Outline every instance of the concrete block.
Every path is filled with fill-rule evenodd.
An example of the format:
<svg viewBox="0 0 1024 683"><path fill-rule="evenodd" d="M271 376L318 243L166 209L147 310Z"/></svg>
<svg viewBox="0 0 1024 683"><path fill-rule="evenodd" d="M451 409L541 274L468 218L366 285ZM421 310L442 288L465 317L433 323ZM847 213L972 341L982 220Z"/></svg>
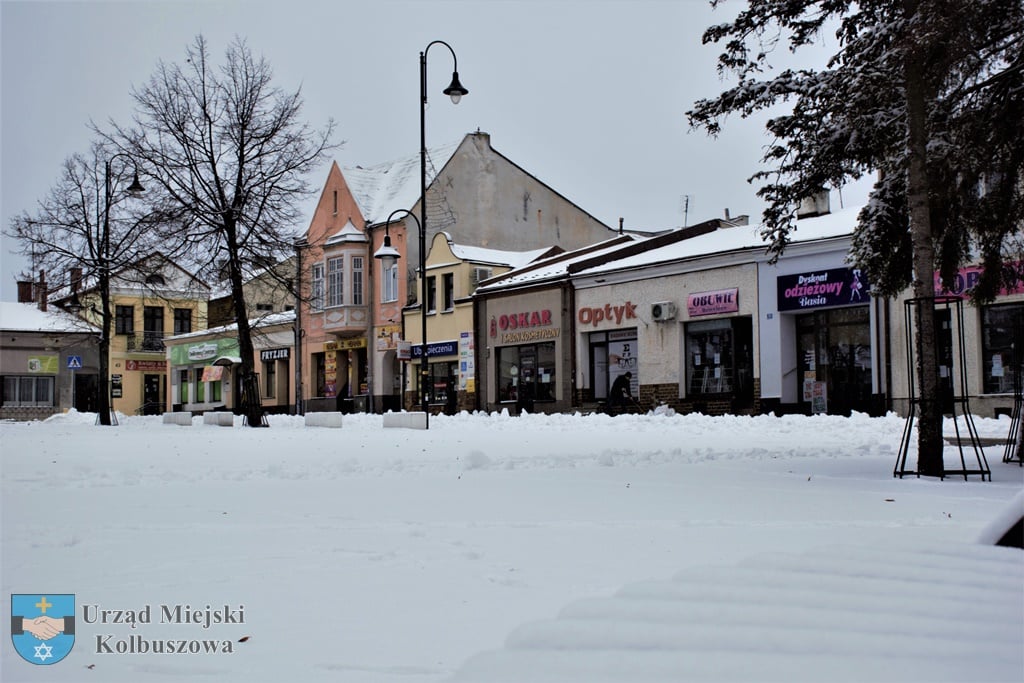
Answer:
<svg viewBox="0 0 1024 683"><path fill-rule="evenodd" d="M185 426L192 426L192 416L191 412L164 412L162 418L163 424L169 424Z"/></svg>
<svg viewBox="0 0 1024 683"><path fill-rule="evenodd" d="M342 413L334 411L332 412L317 412L305 414L305 427L317 427L338 428L342 428Z"/></svg>
<svg viewBox="0 0 1024 683"><path fill-rule="evenodd" d="M226 411L212 411L203 413L203 423L206 425L210 425L232 427L234 426L234 416L232 412Z"/></svg>
<svg viewBox="0 0 1024 683"><path fill-rule="evenodd" d="M386 413L383 416L383 428L390 428L427 429L427 416L425 412L418 412Z"/></svg>

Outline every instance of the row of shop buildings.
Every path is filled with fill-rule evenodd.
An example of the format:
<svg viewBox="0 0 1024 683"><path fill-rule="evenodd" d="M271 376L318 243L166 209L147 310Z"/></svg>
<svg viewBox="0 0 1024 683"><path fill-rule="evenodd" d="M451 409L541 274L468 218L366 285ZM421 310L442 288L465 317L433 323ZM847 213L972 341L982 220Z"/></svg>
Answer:
<svg viewBox="0 0 1024 683"><path fill-rule="evenodd" d="M419 158L414 157L372 167L331 168L308 229L283 267L288 277L252 278L247 287L261 398L267 412L418 410L425 398L432 411L525 409L548 412L596 409L606 398L612 382L627 370L640 405L711 414L905 412L910 395L904 299L872 298L869 281L847 262L856 210L830 211L827 194L804 206L793 243L772 263L757 229L743 216L710 220L696 226L653 233L610 228L492 148L488 134L478 132L430 153L425 272L419 272ZM229 295L202 285L162 258L141 260L139 272L117 280L111 366L114 409L125 412L238 410L240 394L239 348ZM946 305L940 313L940 374L949 393L970 398L972 411L986 416L1009 411L1019 388L1024 289L1003 292L992 305ZM963 301L978 270L965 268L949 301ZM401 256L394 265L375 258L387 238ZM75 382L84 382L95 369L86 353ZM1 347L6 398L10 352ZM289 277L295 285L290 291L276 285ZM76 393L75 407L83 408L84 391ZM87 289L74 294L87 302Z"/></svg>

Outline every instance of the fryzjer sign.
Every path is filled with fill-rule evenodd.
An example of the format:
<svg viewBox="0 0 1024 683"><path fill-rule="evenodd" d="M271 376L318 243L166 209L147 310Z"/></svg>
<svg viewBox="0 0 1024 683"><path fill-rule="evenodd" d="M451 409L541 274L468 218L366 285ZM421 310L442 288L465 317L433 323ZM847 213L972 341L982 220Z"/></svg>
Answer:
<svg viewBox="0 0 1024 683"><path fill-rule="evenodd" d="M859 269L835 268L783 276L777 279L778 311L799 310L864 303L868 301L868 283Z"/></svg>

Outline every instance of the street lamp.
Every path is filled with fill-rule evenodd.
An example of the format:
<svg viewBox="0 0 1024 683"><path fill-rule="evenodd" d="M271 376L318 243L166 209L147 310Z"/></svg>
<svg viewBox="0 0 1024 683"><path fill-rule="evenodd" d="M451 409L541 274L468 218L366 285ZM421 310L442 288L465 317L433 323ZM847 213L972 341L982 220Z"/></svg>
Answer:
<svg viewBox="0 0 1024 683"><path fill-rule="evenodd" d="M397 209L390 214L385 223L385 234L382 246L374 254L374 258L380 259L383 273L387 273L401 256L399 251L392 246L389 230L389 226L396 214L402 214L413 219L416 223L420 238L421 250L420 259L421 281L421 323L422 355L419 389L422 409L424 413L425 427L429 429L429 404L426 385L428 375L427 360L428 356L427 343L426 292L426 271L423 244L424 235L422 225L414 213L405 209Z"/></svg>
<svg viewBox="0 0 1024 683"><path fill-rule="evenodd" d="M421 182L419 232L419 257L421 276L423 330L421 370L423 398L422 403L428 427L429 421L428 399L426 390L429 373L428 352L426 332L426 247L427 223L426 198L426 160L425 115L427 100L427 54L432 46L439 44L447 48L453 59L453 73L450 85L441 92L450 97L453 104L458 104L462 96L468 94L468 90L459 81L456 54L450 45L443 41L434 40L420 54L420 170Z"/></svg>
<svg viewBox="0 0 1024 683"><path fill-rule="evenodd" d="M110 214L112 187L112 162L119 157L127 158L134 166L133 181L125 191L132 197L138 197L144 192L144 188L139 181L137 165L131 156L123 152L114 154L106 160L104 171L104 208L102 230L100 237L99 270L99 285L102 308L102 319L99 354L100 393L98 404L99 413L97 419L99 424L107 426L111 425L111 399L109 375L110 329L111 318L110 303L110 273L109 269L110 249Z"/></svg>

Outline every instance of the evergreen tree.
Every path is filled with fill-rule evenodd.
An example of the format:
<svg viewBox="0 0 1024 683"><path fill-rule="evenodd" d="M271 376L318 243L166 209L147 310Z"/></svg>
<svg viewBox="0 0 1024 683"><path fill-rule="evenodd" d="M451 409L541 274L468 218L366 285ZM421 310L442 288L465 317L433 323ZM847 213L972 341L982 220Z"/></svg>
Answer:
<svg viewBox="0 0 1024 683"><path fill-rule="evenodd" d="M851 259L868 275L875 295L891 296L911 286L914 298L928 304L914 306L916 374L920 407L918 426L919 473L942 475L942 419L934 325L935 273L948 285L961 265L980 260L986 270L973 294L978 301L991 300L1003 285L1012 284L1022 273L1007 252L1021 228L1024 215L1024 109L1021 104L1024 93L1024 6L1017 0L751 0L732 22L708 28L703 42L724 43L718 70L736 74L739 83L713 99L699 100L687 114L691 124L715 135L730 112L747 116L782 103L792 103L792 111L771 118L765 126L773 139L764 156L765 168L754 173L750 181L761 181L758 195L766 200L763 235L777 259L796 227L794 212L802 199L870 173L879 175L866 206L858 215ZM833 31L839 47L822 69L788 69L768 78L773 48L786 42L792 52L813 45Z"/></svg>

